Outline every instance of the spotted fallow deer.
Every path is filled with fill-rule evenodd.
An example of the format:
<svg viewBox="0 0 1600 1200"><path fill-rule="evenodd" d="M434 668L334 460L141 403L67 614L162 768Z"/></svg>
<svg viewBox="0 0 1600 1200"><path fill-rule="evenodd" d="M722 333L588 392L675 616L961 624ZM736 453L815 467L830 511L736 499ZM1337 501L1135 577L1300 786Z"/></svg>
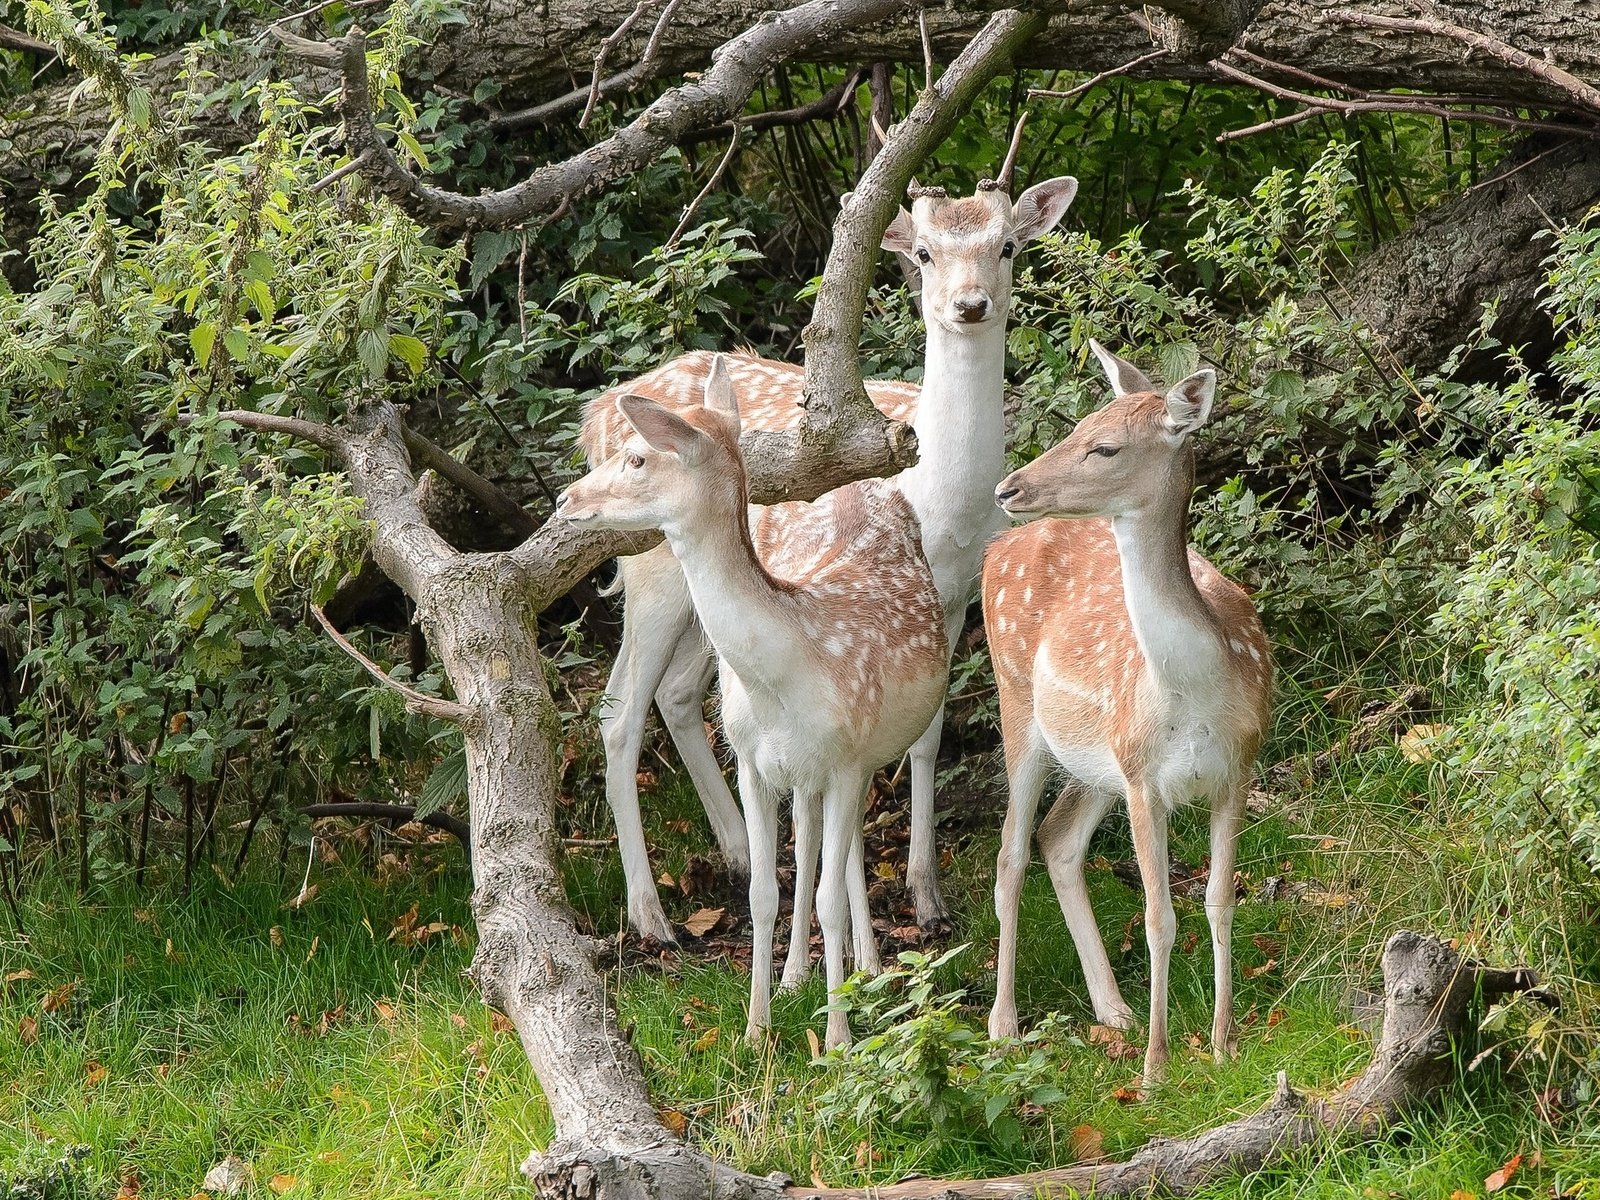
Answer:
<svg viewBox="0 0 1600 1200"><path fill-rule="evenodd" d="M906 256L919 267L927 337L923 384L868 380L867 393L887 417L911 422L918 436L919 462L893 481L920 519L924 549L945 611L947 643L953 645L976 593L984 543L1001 523L992 502L993 487L1004 473L1003 369L1014 257L1022 246L1056 226L1076 194L1077 180L1065 176L1032 186L1013 202L998 188L957 200L926 193L900 212L884 234L883 246ZM640 816L636 774L652 697L694 783L731 869L748 870L738 813L704 733L702 701L715 669L669 546L619 560L619 579L625 594L624 635L600 714L607 761L607 795L615 817L627 888L629 924L639 934L670 942L674 936L655 891ZM712 355L692 352L596 398L585 415L581 441L591 466L608 459L633 433L620 408L623 395L642 396L678 413L699 405ZM907 879L920 923L931 924L947 914L938 883L934 822L933 778L942 727L942 707L911 750L912 828ZM747 355L726 357L747 429L785 430L801 421L804 374L800 367ZM784 982L796 983L806 972L810 918L799 903ZM797 825L797 859L816 841ZM807 893L812 867L797 870L798 889Z"/></svg>
<svg viewBox="0 0 1600 1200"><path fill-rule="evenodd" d="M1039 843L1080 960L1097 1021L1128 1029L1133 1017L1117 988L1084 883L1085 854L1093 832L1119 796L1126 801L1144 893L1152 988L1144 1082L1160 1081L1168 1058L1168 971L1176 924L1168 887L1168 814L1179 804L1203 799L1210 807L1210 872L1205 899L1214 955L1215 1005L1211 1044L1219 1059L1234 1049L1231 954L1235 859L1247 783L1271 714L1272 660L1265 630L1247 594L1188 546L1188 515L1194 478L1192 435L1207 422L1216 374L1203 369L1162 395L1135 366L1091 343L1114 388L1115 400L1081 421L1066 440L1002 481L996 492L999 505L1014 518L1071 518L1034 521L997 537L986 554L982 587L986 629L997 677L1009 792L994 895L1000 927L997 992L989 1023L991 1037L1014 1036L1018 1029L1014 992L1019 898L1039 796L1056 763L1070 778L1038 830Z"/></svg>
<svg viewBox="0 0 1600 1200"><path fill-rule="evenodd" d="M835 490L813 504L760 510L752 531L746 478L738 447L740 413L724 358L710 363L702 406L674 411L636 396L622 396L617 406L632 432L615 454L565 491L557 514L576 523L623 529L660 528L682 572L695 612L718 657L723 726L738 758L738 783L748 830L753 951L748 1037L756 1038L769 1026L774 931L779 899L776 868L779 793L792 792L798 805L821 796L822 872L817 898L830 994L843 982L845 937L853 925L860 962L862 938L873 939L864 889L847 888L847 865L858 842L870 774L903 753L920 736L942 701L948 667L944 611L918 537L917 519L909 502L888 481L870 480ZM834 1047L849 1039L844 1013L828 1017L827 1044Z"/></svg>

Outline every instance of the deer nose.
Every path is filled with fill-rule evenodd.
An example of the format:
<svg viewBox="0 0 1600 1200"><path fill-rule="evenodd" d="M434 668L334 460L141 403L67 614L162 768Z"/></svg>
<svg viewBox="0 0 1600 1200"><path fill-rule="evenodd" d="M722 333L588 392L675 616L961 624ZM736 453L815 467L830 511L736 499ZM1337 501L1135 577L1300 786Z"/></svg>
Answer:
<svg viewBox="0 0 1600 1200"><path fill-rule="evenodd" d="M953 303L958 317L962 322L973 323L981 321L987 316L990 306L989 297L979 292L969 292L956 297Z"/></svg>
<svg viewBox="0 0 1600 1200"><path fill-rule="evenodd" d="M996 487L995 495L997 504L1003 507L1008 502L1014 499L1021 494L1021 488L1007 480Z"/></svg>

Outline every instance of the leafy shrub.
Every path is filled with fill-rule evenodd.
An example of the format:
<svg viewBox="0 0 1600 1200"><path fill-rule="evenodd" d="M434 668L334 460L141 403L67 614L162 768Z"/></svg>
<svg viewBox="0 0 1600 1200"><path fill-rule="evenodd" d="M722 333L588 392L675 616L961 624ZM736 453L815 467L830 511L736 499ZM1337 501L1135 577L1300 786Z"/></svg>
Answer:
<svg viewBox="0 0 1600 1200"><path fill-rule="evenodd" d="M1065 1098L1057 1083L1062 1050L1083 1045L1055 1018L1047 1018L1021 1038L991 1041L983 1031L970 1027L961 1016L965 992L941 990L936 974L969 947L962 944L936 957L909 951L897 955L898 964L873 979L857 974L846 981L835 1003L849 1015L857 1038L851 1046L830 1052L823 1061L835 1074L818 1101L818 1115L825 1120L846 1120L863 1129L878 1123L904 1129L934 1129L965 1138L980 1129L993 1141L1007 1145L1020 1139L1022 1105L1051 1105Z"/></svg>

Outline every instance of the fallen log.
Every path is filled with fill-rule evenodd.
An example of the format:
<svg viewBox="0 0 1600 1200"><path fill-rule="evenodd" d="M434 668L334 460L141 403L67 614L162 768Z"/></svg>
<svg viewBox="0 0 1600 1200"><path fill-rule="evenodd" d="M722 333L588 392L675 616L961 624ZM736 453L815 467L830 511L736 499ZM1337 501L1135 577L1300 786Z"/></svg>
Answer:
<svg viewBox="0 0 1600 1200"><path fill-rule="evenodd" d="M1538 979L1529 971L1488 968L1465 959L1438 938L1402 930L1391 936L1383 952L1384 1010L1382 1030L1370 1064L1360 1075L1326 1094L1295 1091L1281 1071L1275 1096L1257 1112L1185 1139L1154 1139L1126 1162L1071 1166L985 1180L913 1180L891 1185L854 1188L788 1187L785 1194L798 1200L1016 1200L1069 1196L1186 1195L1205 1185L1287 1161L1306 1145L1336 1139L1376 1140L1403 1113L1452 1080L1460 1055L1453 1053L1467 1035L1473 1002L1535 987Z"/></svg>

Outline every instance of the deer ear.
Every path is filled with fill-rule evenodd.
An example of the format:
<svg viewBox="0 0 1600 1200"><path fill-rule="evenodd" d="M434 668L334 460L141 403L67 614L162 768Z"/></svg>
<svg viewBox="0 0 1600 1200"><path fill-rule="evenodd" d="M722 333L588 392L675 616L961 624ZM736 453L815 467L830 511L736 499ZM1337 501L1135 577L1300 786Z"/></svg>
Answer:
<svg viewBox="0 0 1600 1200"><path fill-rule="evenodd" d="M694 451L702 435L687 422L654 402L633 394L625 394L617 401L623 416L648 445L660 452L673 454L682 457Z"/></svg>
<svg viewBox="0 0 1600 1200"><path fill-rule="evenodd" d="M909 255L913 252L915 245L915 233L911 215L904 207L900 207L884 233L881 243L883 249L894 252Z"/></svg>
<svg viewBox="0 0 1600 1200"><path fill-rule="evenodd" d="M1131 363L1112 353L1091 337L1089 344L1111 384L1115 396L1119 397L1132 394L1154 392L1156 388L1146 375Z"/></svg>
<svg viewBox="0 0 1600 1200"><path fill-rule="evenodd" d="M1213 402L1217 377L1215 371L1208 368L1187 377L1169 391L1166 397L1167 412L1166 423L1169 432L1179 437L1188 435L1202 427L1209 417Z"/></svg>
<svg viewBox="0 0 1600 1200"><path fill-rule="evenodd" d="M704 389L704 400L706 407L732 417L737 425L740 415L737 400L725 356L717 353L713 358Z"/></svg>
<svg viewBox="0 0 1600 1200"><path fill-rule="evenodd" d="M1030 241L1049 231L1059 222L1077 194L1078 182L1074 177L1059 177L1031 186L1019 197L1013 209L1014 235L1019 242Z"/></svg>

